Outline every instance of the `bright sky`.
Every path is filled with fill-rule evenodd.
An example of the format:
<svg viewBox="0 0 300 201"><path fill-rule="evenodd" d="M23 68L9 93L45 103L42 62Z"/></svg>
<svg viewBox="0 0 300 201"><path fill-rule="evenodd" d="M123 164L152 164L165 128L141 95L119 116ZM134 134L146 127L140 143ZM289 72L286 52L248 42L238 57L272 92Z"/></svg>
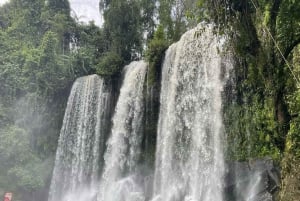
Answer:
<svg viewBox="0 0 300 201"><path fill-rule="evenodd" d="M101 26L102 24L102 16L100 15L99 8L99 0L69 0L71 9L72 11L72 15L74 15L74 13L79 20L79 22L87 23L90 21L94 21L97 26ZM2 0L0 0L0 1L4 1Z"/></svg>
<svg viewBox="0 0 300 201"><path fill-rule="evenodd" d="M0 0L0 6L9 1L10 0Z"/></svg>
<svg viewBox="0 0 300 201"><path fill-rule="evenodd" d="M99 0L69 0L72 12L72 15L76 15L79 21L80 22L87 23L90 21L94 21L97 26L101 26L103 21L99 11ZM9 1L10 0L0 0L0 6Z"/></svg>

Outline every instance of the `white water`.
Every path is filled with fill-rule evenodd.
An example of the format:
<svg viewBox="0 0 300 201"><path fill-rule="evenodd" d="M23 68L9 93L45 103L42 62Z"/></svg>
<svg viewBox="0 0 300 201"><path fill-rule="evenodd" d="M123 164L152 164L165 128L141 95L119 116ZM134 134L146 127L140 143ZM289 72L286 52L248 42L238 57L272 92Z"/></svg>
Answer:
<svg viewBox="0 0 300 201"><path fill-rule="evenodd" d="M140 184L138 172L138 162L140 158L142 138L142 127L144 111L144 98L143 93L144 83L147 65L144 61L139 62L133 62L124 68L124 78L113 119L113 126L111 135L107 143L107 149L105 155L105 163L104 172L100 184L100 191L98 197L98 201L144 201L143 189Z"/></svg>
<svg viewBox="0 0 300 201"><path fill-rule="evenodd" d="M228 78L228 71L232 64L226 62L219 52L222 48L222 44L214 34L211 26L209 27L199 25L198 27L184 34L179 42L173 45L167 50L165 60L163 66L162 78L161 103L158 130L154 192L153 201L223 201L223 191L225 167L223 152L223 144L222 99L221 95L225 82Z"/></svg>
<svg viewBox="0 0 300 201"><path fill-rule="evenodd" d="M97 191L98 174L102 163L101 157L103 156L105 135L107 131L107 125L109 125L109 112L110 105L111 87L106 84L103 79L96 75L92 75L77 79L72 88L69 98L60 135L53 174L49 197L48 201L82 201L91 200Z"/></svg>
<svg viewBox="0 0 300 201"><path fill-rule="evenodd" d="M80 78L75 82L70 95L59 142L50 193L49 201L148 201L152 193L152 201L224 201L224 177L225 173L224 150L224 135L222 117L222 95L224 86L228 79L232 64L222 53L224 39L214 35L212 26L200 26L184 34L179 42L173 45L167 50L162 72L161 105L159 118L155 170L153 186L153 193L149 184L153 184L151 176L147 179L140 163L144 116L144 86L147 64L143 61L133 62L124 69L122 86L112 121L113 125L110 136L106 144L107 148L104 154L105 134L109 132L103 128L109 125L110 89L97 75ZM263 174L255 170L252 178L236 188L239 199L246 201L271 200L271 194L261 194L265 186ZM104 166L102 176L98 176ZM101 160L104 155L104 161Z"/></svg>

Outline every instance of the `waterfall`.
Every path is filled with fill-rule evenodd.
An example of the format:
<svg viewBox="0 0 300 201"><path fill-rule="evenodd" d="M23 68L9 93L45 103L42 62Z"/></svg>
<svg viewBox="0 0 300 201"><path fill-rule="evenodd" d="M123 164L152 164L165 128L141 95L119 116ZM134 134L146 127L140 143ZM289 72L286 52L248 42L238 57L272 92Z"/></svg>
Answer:
<svg viewBox="0 0 300 201"><path fill-rule="evenodd" d="M111 135L107 143L107 149L104 157L105 161L104 171L100 183L100 191L98 195L98 201L144 201L143 189L140 184L138 172L138 163L140 158L141 150L144 107L144 98L143 93L144 83L147 66L145 62L141 61L139 62L133 62L125 67L123 82L113 118L113 125Z"/></svg>
<svg viewBox="0 0 300 201"><path fill-rule="evenodd" d="M96 193L94 188L97 187L98 176L103 160L101 160L104 151L105 139L105 135L108 131L109 127L111 96L111 84L106 82L97 75L92 75L76 79L69 97L61 131L58 144L55 163L48 201L82 201L91 200Z"/></svg>
<svg viewBox="0 0 300 201"><path fill-rule="evenodd" d="M124 68L122 76L122 86L111 122L111 109L113 105L112 83L94 75L78 78L74 84L70 94L60 135L48 201L181 201L217 201L234 200L243 201L272 200L272 192L280 185L279 177L273 164L269 160L263 159L250 162L224 161L225 143L225 134L222 116L223 101L226 100L225 89L227 93L230 74L233 66L232 57L227 51L224 37L215 35L214 25L199 24L196 28L185 33L178 42L170 46L166 53L162 68L161 81L161 90L157 89L159 85L151 88L145 83L147 68L147 63L143 61L133 62ZM145 161L146 156L154 155L154 148L147 148L147 143L153 136L157 137L155 163L155 170ZM160 106L156 136L154 123L157 118L158 104L159 90L160 92Z"/></svg>
<svg viewBox="0 0 300 201"><path fill-rule="evenodd" d="M198 27L185 33L182 37L180 41L170 46L166 53L165 59L163 64L161 98L160 100L161 104L158 129L153 201L223 201L223 195L225 167L223 152L223 140L224 136L222 118L222 93L225 83L229 76L228 72L231 65L221 54L224 39L217 37L213 32L213 26L198 25Z"/></svg>

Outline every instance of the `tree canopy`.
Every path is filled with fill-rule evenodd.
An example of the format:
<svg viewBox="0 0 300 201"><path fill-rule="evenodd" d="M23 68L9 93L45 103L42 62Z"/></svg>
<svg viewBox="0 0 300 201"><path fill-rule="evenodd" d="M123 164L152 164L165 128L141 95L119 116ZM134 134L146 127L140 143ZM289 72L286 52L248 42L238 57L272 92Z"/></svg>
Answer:
<svg viewBox="0 0 300 201"><path fill-rule="evenodd" d="M234 52L236 65L234 72L235 91L236 96L224 106L224 120L229 145L228 158L232 160L246 160L253 157L271 156L281 164L283 176L281 200L292 200L296 193L289 191L287 186L292 185L295 189L300 187L292 178L299 178L298 168L300 164L299 125L300 120L299 109L300 92L299 88L300 74L299 53L300 35L300 0L213 0L100 0L100 11L104 18L103 27L98 27L94 24L79 24L70 15L70 6L67 0L12 0L0 7L0 192L6 190L18 190L24 194L38 193L46 189L49 185L56 146L69 91L73 81L78 77L95 73L104 76L119 76L123 66L133 60L144 58L149 62L148 84L159 85L161 65L165 51L170 44L179 40L183 33L200 22L209 22L215 25L217 34L225 34L230 42L230 51ZM254 147L250 153L246 148L247 143ZM252 137L246 137L250 132Z"/></svg>

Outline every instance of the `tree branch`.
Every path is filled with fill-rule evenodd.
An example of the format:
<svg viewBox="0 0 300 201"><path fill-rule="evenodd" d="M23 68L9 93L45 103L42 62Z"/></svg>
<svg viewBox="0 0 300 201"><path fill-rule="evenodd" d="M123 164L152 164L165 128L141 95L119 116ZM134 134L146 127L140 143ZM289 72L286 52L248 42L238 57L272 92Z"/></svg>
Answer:
<svg viewBox="0 0 300 201"><path fill-rule="evenodd" d="M278 14L280 7L280 6L282 2L282 0L274 0L274 2L271 9L271 17L270 15L271 21L276 21L276 18Z"/></svg>
<svg viewBox="0 0 300 201"><path fill-rule="evenodd" d="M300 44L300 35L298 39L297 37L297 39L292 42L294 43L292 43L285 49L284 54L283 53L284 58L282 58L280 64L281 66L284 65L285 61L285 59L287 59L290 54L297 45Z"/></svg>

